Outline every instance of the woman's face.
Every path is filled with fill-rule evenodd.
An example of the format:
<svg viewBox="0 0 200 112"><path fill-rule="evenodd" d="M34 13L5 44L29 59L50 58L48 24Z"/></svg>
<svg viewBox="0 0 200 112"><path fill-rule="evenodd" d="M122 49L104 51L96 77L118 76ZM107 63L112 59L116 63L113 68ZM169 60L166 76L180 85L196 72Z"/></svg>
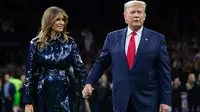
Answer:
<svg viewBox="0 0 200 112"><path fill-rule="evenodd" d="M52 28L52 31L57 33L62 32L63 32L63 31L65 24L64 17L61 13L57 15L56 19L53 24L51 28Z"/></svg>
<svg viewBox="0 0 200 112"><path fill-rule="evenodd" d="M195 82L196 80L195 76L196 75L193 74L189 75L189 78L190 82Z"/></svg>

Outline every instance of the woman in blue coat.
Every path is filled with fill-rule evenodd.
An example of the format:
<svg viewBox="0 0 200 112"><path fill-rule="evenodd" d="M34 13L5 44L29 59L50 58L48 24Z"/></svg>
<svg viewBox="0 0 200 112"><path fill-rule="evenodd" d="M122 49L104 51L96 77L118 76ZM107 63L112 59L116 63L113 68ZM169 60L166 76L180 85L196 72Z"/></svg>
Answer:
<svg viewBox="0 0 200 112"><path fill-rule="evenodd" d="M24 98L25 108L25 112L41 112L71 112L70 106L69 87L70 79L68 74L70 66L72 66L74 70L74 73L81 85L86 77L87 73L84 69L84 65L78 50L77 45L73 38L69 37L66 33L66 26L68 22L68 16L62 8L56 7L49 7L44 13L42 18L41 25L41 29L39 33L36 38L33 38L30 42L29 57L26 77L25 82L25 91Z"/></svg>

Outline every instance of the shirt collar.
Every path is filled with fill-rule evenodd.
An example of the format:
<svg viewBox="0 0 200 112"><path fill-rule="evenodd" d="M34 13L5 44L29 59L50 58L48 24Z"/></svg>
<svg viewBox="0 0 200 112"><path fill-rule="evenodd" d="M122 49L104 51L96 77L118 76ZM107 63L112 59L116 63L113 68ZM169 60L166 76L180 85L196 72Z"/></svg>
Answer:
<svg viewBox="0 0 200 112"><path fill-rule="evenodd" d="M143 26L138 30L137 29L136 34L140 36L142 35ZM132 31L133 32L131 28L129 26L127 29L127 36L131 35Z"/></svg>
<svg viewBox="0 0 200 112"><path fill-rule="evenodd" d="M57 40L62 43L63 43L63 37L61 33L58 33L58 36L55 40ZM50 37L49 37L47 41L49 43L54 40L54 39Z"/></svg>

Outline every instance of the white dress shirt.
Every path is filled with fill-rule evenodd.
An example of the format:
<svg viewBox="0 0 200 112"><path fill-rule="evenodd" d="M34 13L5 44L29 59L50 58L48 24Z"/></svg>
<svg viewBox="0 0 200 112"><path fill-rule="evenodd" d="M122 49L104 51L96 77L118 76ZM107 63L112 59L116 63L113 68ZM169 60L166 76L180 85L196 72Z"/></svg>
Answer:
<svg viewBox="0 0 200 112"><path fill-rule="evenodd" d="M137 31L136 30L135 40L136 48L136 52L137 54L137 50L141 39L143 27L142 27ZM130 40L132 34L131 33L133 32L128 26L127 31L125 45L125 50L127 56L127 54L128 48Z"/></svg>

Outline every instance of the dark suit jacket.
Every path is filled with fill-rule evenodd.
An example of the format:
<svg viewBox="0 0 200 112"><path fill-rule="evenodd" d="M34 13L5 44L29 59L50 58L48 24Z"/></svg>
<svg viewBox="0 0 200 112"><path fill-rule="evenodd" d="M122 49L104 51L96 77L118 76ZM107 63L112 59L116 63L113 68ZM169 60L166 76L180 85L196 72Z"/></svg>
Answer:
<svg viewBox="0 0 200 112"><path fill-rule="evenodd" d="M132 103L138 112L158 112L159 104L166 104L171 105L171 95L172 91L171 78L169 63L169 59L166 44L165 37L161 34L157 32L151 30L144 27L143 29L141 38L133 66L131 70L128 67L125 51L125 43L127 28L126 28L111 32L107 36L102 51L99 58L95 62L93 67L89 73L89 75L86 81L86 84L95 84L99 78L105 70L110 65L112 65L113 89L112 95L113 99L113 108L115 112L125 112L128 104L129 99L130 95L134 101Z"/></svg>
<svg viewBox="0 0 200 112"><path fill-rule="evenodd" d="M14 96L16 92L16 88L15 88L14 84L9 82L9 87L8 85L9 89L9 94L13 101L14 101ZM2 86L2 92L1 93L4 98L4 83Z"/></svg>

